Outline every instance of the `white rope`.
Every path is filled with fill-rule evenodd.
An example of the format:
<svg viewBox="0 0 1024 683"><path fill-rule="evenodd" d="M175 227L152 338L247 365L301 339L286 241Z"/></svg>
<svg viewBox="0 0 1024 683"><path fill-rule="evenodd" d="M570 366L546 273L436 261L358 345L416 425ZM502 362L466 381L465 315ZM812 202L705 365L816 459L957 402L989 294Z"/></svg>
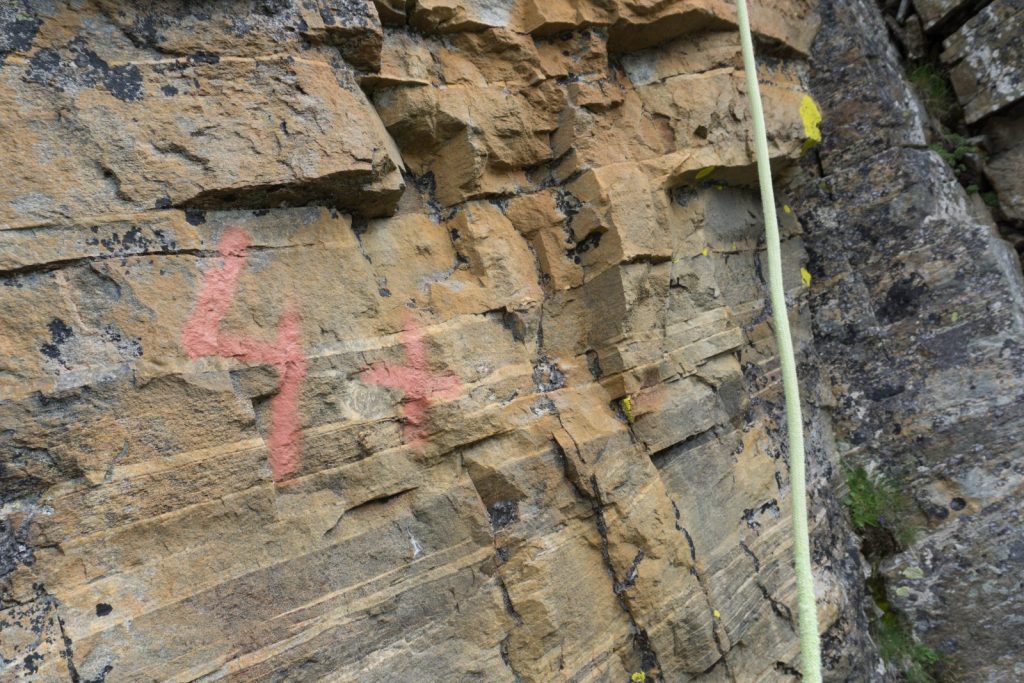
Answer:
<svg viewBox="0 0 1024 683"><path fill-rule="evenodd" d="M740 35L748 96L752 118L756 158L765 225L770 297L782 375L787 421L789 446L794 560L798 601L798 618L802 666L802 680L806 683L820 683L822 679L820 645L810 558L803 431L799 391L782 275L780 242L763 112L746 4L746 0L736 0L738 24Z"/></svg>

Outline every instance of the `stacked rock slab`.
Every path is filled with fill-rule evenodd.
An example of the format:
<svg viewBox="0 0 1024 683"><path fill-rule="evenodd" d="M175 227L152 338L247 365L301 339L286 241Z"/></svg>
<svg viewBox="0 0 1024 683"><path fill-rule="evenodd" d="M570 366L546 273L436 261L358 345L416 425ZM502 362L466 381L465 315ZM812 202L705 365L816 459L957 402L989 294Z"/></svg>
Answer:
<svg viewBox="0 0 1024 683"><path fill-rule="evenodd" d="M788 191L795 208L804 218L811 273L814 341L835 392L835 435L844 459L906 487L915 519L903 520L922 528L907 550L887 559L880 568L889 604L907 619L916 636L941 654L945 680L998 681L1019 679L1022 673L1020 615L1024 613L1019 578L1024 570L1021 487L1024 482L1024 451L1020 437L1024 423L1024 286L1016 253L999 236L985 206L970 197L941 158L926 147L923 119L877 7L866 0L843 0L823 7L822 28L815 43L811 90L823 110L823 143L794 176Z"/></svg>
<svg viewBox="0 0 1024 683"><path fill-rule="evenodd" d="M651 681L796 680L798 672L784 423L765 289L747 110L731 2L335 1L235 0L208 3L20 0L0 10L0 132L7 176L0 186L0 496L0 678L44 681L339 680L616 681L643 670ZM785 211L783 256L808 398L815 573L830 677L862 679L874 666L861 612L859 556L837 504L827 382L811 348L801 226ZM754 29L775 56L761 72L774 164L791 166L806 143L806 54L818 21L805 1L758 2Z"/></svg>

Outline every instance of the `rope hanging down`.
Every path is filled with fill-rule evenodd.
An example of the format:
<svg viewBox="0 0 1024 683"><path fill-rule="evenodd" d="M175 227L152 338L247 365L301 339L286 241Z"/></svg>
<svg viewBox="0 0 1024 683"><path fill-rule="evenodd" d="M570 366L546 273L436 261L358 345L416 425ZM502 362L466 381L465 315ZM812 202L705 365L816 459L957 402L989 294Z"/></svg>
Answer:
<svg viewBox="0 0 1024 683"><path fill-rule="evenodd" d="M804 683L820 683L822 679L820 645L810 558L803 431L799 391L782 275L780 242L763 112L748 16L746 0L736 0L738 26L740 35L748 98L753 121L753 134L765 228L769 276L770 299L777 342L784 390L790 460L794 560L798 602L798 615L803 679Z"/></svg>

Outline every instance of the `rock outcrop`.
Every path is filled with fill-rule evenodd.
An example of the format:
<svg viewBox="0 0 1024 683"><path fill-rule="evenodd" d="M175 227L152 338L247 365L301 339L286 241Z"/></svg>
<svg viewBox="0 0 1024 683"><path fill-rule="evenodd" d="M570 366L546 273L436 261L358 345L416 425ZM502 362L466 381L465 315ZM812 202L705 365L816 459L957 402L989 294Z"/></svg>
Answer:
<svg viewBox="0 0 1024 683"><path fill-rule="evenodd" d="M12 170L5 192L4 505L6 542L3 653L6 673L46 680L156 680L377 677L405 681L482 676L487 680L617 680L639 671L668 680L790 678L795 657L786 472L774 356L760 273L759 222L731 3L569 4L420 2L408 7L378 3L215 3L199 9L159 1L127 8L99 2L75 8L25 4L5 19L11 36L2 71L4 129ZM808 136L800 113L808 36L783 18L808 18L808 6L785 2L754 15L761 35L780 43L782 58L763 71L775 160L784 165L797 157ZM859 600L846 592L857 563L833 503L816 517L823 620L840 667L850 667ZM799 224L788 220L786 254L791 294L801 299ZM822 420L812 433L819 488L825 488L832 441Z"/></svg>
<svg viewBox="0 0 1024 683"><path fill-rule="evenodd" d="M636 672L664 681L799 680L785 423L762 267L764 245L732 0L424 0L14 1L0 8L0 139L8 173L0 194L0 678L46 681L350 680L625 681ZM890 571L925 565L918 608L929 611L961 576L941 557L945 543L970 544L1007 513L1017 460L991 476L1012 446L969 458L974 443L1002 444L1018 425L1019 323L1010 259L960 196L901 107L913 105L888 61L858 66L834 41L876 32L857 0L826 6L831 25L812 51L835 69L809 68L819 9L807 0L772 0L753 7L773 167L802 187L782 209L784 266L807 408L813 556L829 680L873 680L882 669L868 632L861 555L841 506L842 482L831 415L853 458L918 449L924 473L951 466L948 487L971 506ZM881 105L847 91L855 80L887 87ZM805 154L821 138L812 91L826 113L822 155ZM957 277L988 291L957 295ZM864 239L888 242L875 254L864 251ZM920 354L918 366L885 360Z"/></svg>
<svg viewBox="0 0 1024 683"><path fill-rule="evenodd" d="M866 0L844 0L823 6L822 29L814 46L810 90L823 109L822 143L790 181L789 199L804 221L808 249L815 348L828 372L835 397L833 416L838 448L844 461L895 481L911 502L908 525L919 527L915 540L881 555L877 578L885 582L884 601L906 619L914 633L941 655L942 680L1011 681L1022 676L1020 616L1024 612L1018 579L1024 569L1024 538L1021 528L1024 451L1019 436L1024 425L1024 283L1017 254L1001 237L987 205L958 183L952 167L927 144L927 116L903 70L878 8ZM996 1L945 43L958 61L950 75L969 123L999 108L1002 122L984 125L1020 126L1007 106L1023 96L1006 85L1020 80L1020 60L1000 62L1000 51L972 45L974 32L1002 9ZM993 28L995 40L1019 46L1020 31ZM938 25L927 8L945 3L919 4L926 27ZM1007 164L1008 177L1019 178L1024 166Z"/></svg>

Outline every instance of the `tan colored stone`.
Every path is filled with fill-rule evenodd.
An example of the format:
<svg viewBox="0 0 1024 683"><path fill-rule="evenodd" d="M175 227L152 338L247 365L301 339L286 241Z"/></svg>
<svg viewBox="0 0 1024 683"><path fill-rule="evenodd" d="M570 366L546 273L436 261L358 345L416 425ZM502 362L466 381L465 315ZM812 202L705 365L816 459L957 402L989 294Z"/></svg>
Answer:
<svg viewBox="0 0 1024 683"><path fill-rule="evenodd" d="M409 22L420 30L427 32L447 33L451 32L472 31L504 27L510 24L511 14L516 0L417 0Z"/></svg>
<svg viewBox="0 0 1024 683"><path fill-rule="evenodd" d="M383 86L436 85L440 80L437 67L429 47L419 40L414 39L403 31L395 31L387 29L382 49L380 68L376 72L361 76L359 80L361 87L371 90Z"/></svg>
<svg viewBox="0 0 1024 683"><path fill-rule="evenodd" d="M614 52L630 52L658 45L679 37L735 26L735 6L719 0L689 0L682 2L663 0L646 0L626 2L619 0L584 0L580 2L531 0L522 0L516 16L525 31L542 36L590 26L608 27L608 48ZM776 1L751 6L751 23L755 32L768 38L779 41L800 53L807 54L818 25L814 3L804 0L794 2Z"/></svg>
<svg viewBox="0 0 1024 683"><path fill-rule="evenodd" d="M0 676L52 680L358 680L617 681L644 670L648 680L773 680L797 661L797 637L783 611L794 603L774 344L759 276L758 216L735 47L727 30L727 3L602 2L266 2L227 0L207 12L156 0L126 9L53 3L5 57L0 79L11 172L0 248L0 579ZM776 162L794 160L798 147L788 105L803 93L792 53L780 49L776 68L763 74ZM823 626L847 633L849 585L822 563ZM295 470L280 477L271 462L281 432L274 406L294 396ZM797 272L805 257L792 225L785 227L785 266ZM86 46L108 64L76 80L62 64L89 57ZM185 330L216 317L213 347L197 345ZM29 70L43 47L62 58L50 75ZM845 547L822 540L826 563L846 562ZM134 67L143 99L118 99L133 82ZM614 49L646 50L609 60L609 35ZM714 119L702 143L691 129ZM773 5L802 16L803 2Z"/></svg>
<svg viewBox="0 0 1024 683"><path fill-rule="evenodd" d="M583 205L572 221L572 229L578 245L594 244L589 248L578 247L583 264L596 272L612 264L640 260L664 261L671 257L672 247L668 237L668 229L661 216L659 201L645 173L636 163L622 163L591 170L569 185L569 190Z"/></svg>
<svg viewBox="0 0 1024 683"><path fill-rule="evenodd" d="M302 17L306 26L302 34L312 41L335 46L347 62L360 69L375 71L380 70L383 34L377 8L372 0L315 0L315 8L309 8L308 4L303 6Z"/></svg>
<svg viewBox="0 0 1024 683"><path fill-rule="evenodd" d="M6 146L17 150L18 172L5 186L3 199L8 209L0 220L12 224L15 215L40 219L77 211L61 207L76 205L90 213L108 213L112 207L147 208L186 205L204 208L248 206L255 208L320 199L376 216L391 211L401 192L400 157L363 94L325 64L297 59L279 60L225 59L216 64L177 61L139 66L128 64L112 90L58 85L62 66L41 73L31 65L5 68L2 82ZM239 123L234 127L210 126L211 117ZM61 173L54 173L52 160L56 160ZM19 74L28 76L30 83L20 82Z"/></svg>
<svg viewBox="0 0 1024 683"><path fill-rule="evenodd" d="M526 86L536 84L543 76L537 48L531 38L500 27L476 33L461 33L451 37L452 50L441 50L439 57L443 65L446 82L452 84L459 83L459 75L456 69L449 70L448 65L459 61L468 63L479 76L479 80L467 78L466 82L476 85L503 84Z"/></svg>
<svg viewBox="0 0 1024 683"><path fill-rule="evenodd" d="M525 307L540 301L542 294L537 283L537 274L534 259L525 241L498 208L486 202L467 204L447 226L455 232L454 244L468 261L468 270L458 270L450 280L430 284L431 299L439 309L449 315L455 312L481 312L502 307L511 309Z"/></svg>

